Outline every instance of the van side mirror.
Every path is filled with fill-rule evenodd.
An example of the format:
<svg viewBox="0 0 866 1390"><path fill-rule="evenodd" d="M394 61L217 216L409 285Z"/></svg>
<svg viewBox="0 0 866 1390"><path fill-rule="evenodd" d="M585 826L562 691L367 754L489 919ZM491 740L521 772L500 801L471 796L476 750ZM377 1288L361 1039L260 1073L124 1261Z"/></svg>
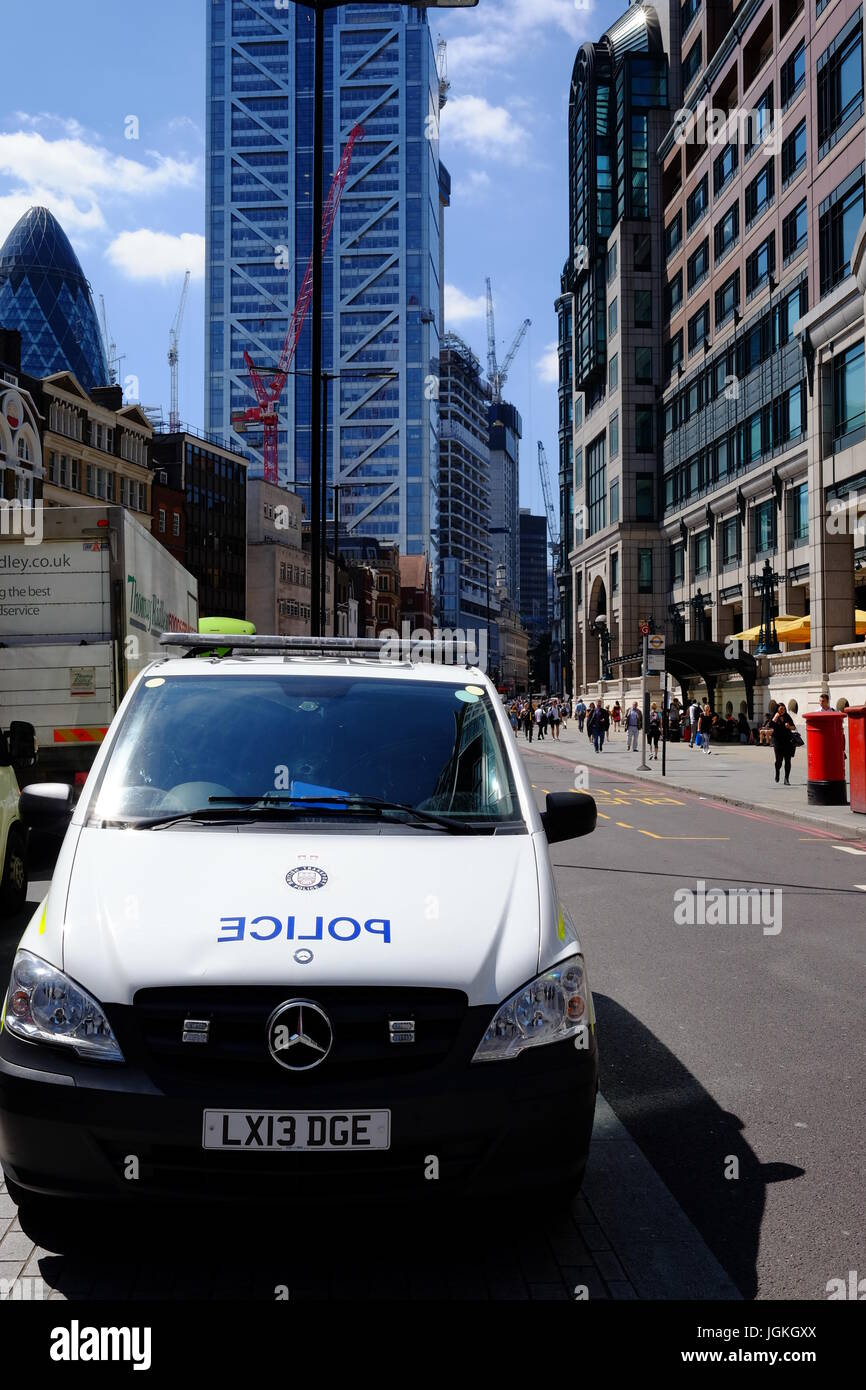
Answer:
<svg viewBox="0 0 866 1390"><path fill-rule="evenodd" d="M548 842L552 844L584 836L594 831L597 823L597 808L594 798L585 793L565 792L547 793L546 808L541 817Z"/></svg>
<svg viewBox="0 0 866 1390"><path fill-rule="evenodd" d="M30 829L57 835L64 835L72 814L74 793L72 786L65 783L33 783L23 788L19 800L19 809L22 819Z"/></svg>
<svg viewBox="0 0 866 1390"><path fill-rule="evenodd" d="M8 741L9 757L12 764L21 767L29 767L35 765L38 755L35 729L31 722L19 721L11 721L9 728Z"/></svg>

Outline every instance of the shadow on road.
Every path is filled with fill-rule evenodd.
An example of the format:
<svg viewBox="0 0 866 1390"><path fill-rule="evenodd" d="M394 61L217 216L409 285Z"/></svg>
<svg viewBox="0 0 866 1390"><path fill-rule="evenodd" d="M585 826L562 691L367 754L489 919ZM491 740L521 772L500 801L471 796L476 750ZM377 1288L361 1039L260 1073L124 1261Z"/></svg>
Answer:
<svg viewBox="0 0 866 1390"><path fill-rule="evenodd" d="M599 1025L601 1092L706 1242L746 1300L757 1295L756 1265L767 1185L804 1176L804 1169L784 1162L762 1164L744 1139L742 1120L723 1109L670 1050L635 1017L609 997L593 993ZM726 1172L738 1171L738 1177L726 1177Z"/></svg>

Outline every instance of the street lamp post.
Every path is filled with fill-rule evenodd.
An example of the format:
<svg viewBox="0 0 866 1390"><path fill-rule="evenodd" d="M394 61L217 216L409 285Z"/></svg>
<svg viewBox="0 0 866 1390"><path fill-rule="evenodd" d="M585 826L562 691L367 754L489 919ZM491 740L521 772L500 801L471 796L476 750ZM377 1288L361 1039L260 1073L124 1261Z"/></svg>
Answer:
<svg viewBox="0 0 866 1390"><path fill-rule="evenodd" d="M322 522L321 436L322 424L322 350L323 268L322 232L323 220L324 107L324 12L337 6L345 0L294 0L295 4L304 3L314 10L314 63L312 280L311 307L312 322L311 361L311 447L310 470L311 518L311 636L321 636L323 627ZM415 8L474 8L479 0L407 0ZM361 4L377 4L380 0L354 0Z"/></svg>
<svg viewBox="0 0 866 1390"><path fill-rule="evenodd" d="M778 654L780 650L775 623L774 606L776 576L773 571L769 559L766 559L761 578L761 618L758 642L755 649L756 655Z"/></svg>

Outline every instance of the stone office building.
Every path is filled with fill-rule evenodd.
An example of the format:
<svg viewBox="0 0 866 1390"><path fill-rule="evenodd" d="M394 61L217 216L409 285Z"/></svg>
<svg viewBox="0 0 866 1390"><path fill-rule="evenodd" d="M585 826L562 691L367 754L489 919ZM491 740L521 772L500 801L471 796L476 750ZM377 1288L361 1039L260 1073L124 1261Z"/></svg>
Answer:
<svg viewBox="0 0 866 1390"><path fill-rule="evenodd" d="M864 215L863 9L850 1L745 0L733 9L690 0L668 26L670 104L666 124L648 168L647 243L621 219L603 244L596 243L591 263L600 273L606 255L607 284L595 284L595 317L608 316L589 348L606 359L607 382L586 381L586 330L578 307L588 273L571 277L576 293L563 294L561 316L574 306L573 383L567 381L569 340L561 348L562 395L566 404L573 385L575 679L585 687L599 678L598 617L611 630L613 655L636 649L639 619L651 616L672 643L712 643L731 654L730 639L761 624L761 574L769 560L782 651L758 662L759 709L771 696L814 706L821 688L852 701L866 697L866 649L855 612L866 608L863 532L856 532L856 494L866 489L866 431L862 293L854 276L864 257L859 231ZM744 695L742 673L728 669L715 688L717 708ZM650 8L636 5L606 35L608 49L620 25ZM618 685L637 673L636 666L615 670ZM836 508L847 513L848 526L830 522ZM623 205L618 156L614 197ZM647 51L659 53L647 21ZM583 195L573 173L573 208ZM572 126L581 93L572 91ZM572 255L583 237L573 233Z"/></svg>

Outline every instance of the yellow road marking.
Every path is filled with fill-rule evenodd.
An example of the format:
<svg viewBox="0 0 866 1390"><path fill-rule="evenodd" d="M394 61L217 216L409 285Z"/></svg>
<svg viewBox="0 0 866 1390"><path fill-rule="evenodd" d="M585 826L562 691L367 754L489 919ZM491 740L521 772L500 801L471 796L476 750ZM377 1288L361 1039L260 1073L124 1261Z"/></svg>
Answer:
<svg viewBox="0 0 866 1390"><path fill-rule="evenodd" d="M616 823L618 827L625 828L635 828L628 823L617 821Z"/></svg>
<svg viewBox="0 0 866 1390"><path fill-rule="evenodd" d="M639 833L657 840L686 841L728 841L730 837L688 836L680 836L676 835L672 836L659 835L647 830L639 828Z"/></svg>
<svg viewBox="0 0 866 1390"><path fill-rule="evenodd" d="M610 816L598 810L597 814L599 818L608 819L609 821Z"/></svg>

